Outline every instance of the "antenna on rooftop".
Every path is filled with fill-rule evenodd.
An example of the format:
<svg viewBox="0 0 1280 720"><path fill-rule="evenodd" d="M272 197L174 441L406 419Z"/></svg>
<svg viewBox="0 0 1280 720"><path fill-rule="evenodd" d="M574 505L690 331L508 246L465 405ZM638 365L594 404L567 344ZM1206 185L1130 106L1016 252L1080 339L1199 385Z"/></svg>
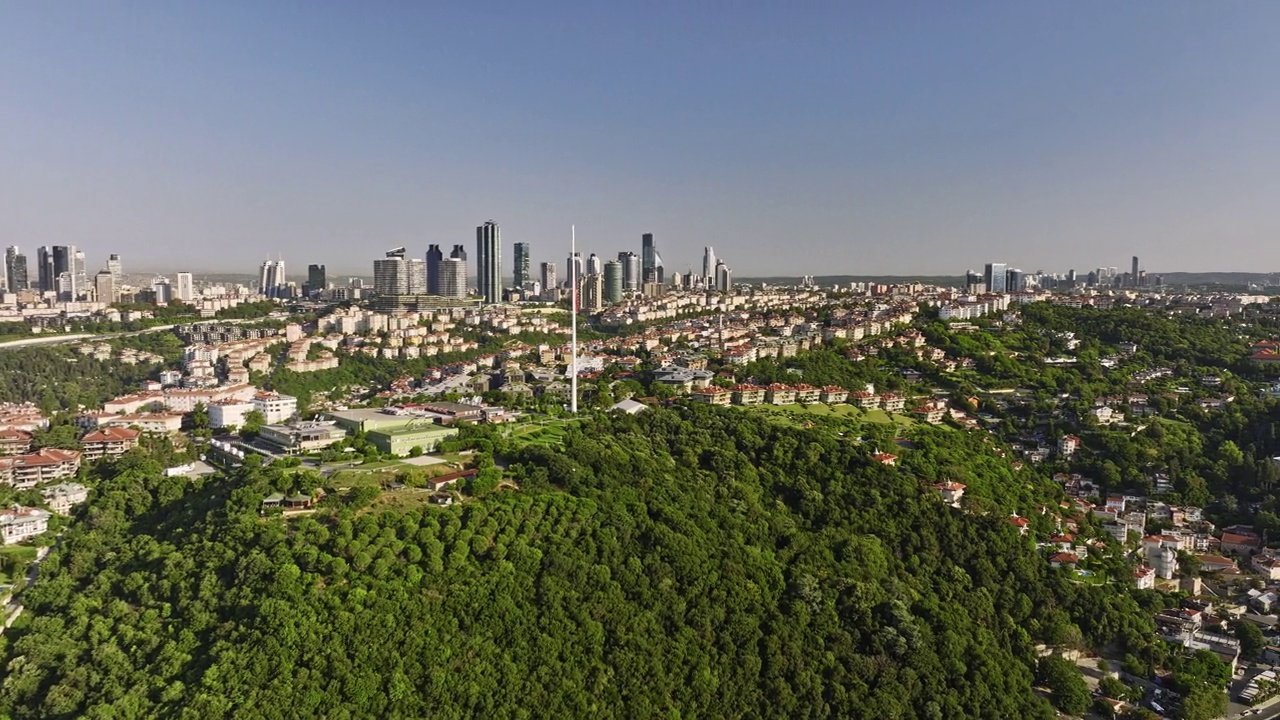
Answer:
<svg viewBox="0 0 1280 720"><path fill-rule="evenodd" d="M578 408L577 354L578 354L576 321L577 317L578 297L577 264L571 260L576 257L576 225L571 225L570 281L571 285L571 361L570 365L571 381L571 398L570 409L571 413L576 415Z"/></svg>

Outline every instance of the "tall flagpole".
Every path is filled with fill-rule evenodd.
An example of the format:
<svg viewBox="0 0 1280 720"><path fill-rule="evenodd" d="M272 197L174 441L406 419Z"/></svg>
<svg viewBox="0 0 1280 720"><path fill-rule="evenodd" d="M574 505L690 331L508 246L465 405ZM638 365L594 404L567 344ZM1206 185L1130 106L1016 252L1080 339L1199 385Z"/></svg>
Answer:
<svg viewBox="0 0 1280 720"><path fill-rule="evenodd" d="M578 353L577 332L578 287L577 276L576 249L576 226L571 224L571 252L570 256L571 306L571 362L570 366L571 380L571 397L570 410L575 416L578 411L578 389L577 366Z"/></svg>

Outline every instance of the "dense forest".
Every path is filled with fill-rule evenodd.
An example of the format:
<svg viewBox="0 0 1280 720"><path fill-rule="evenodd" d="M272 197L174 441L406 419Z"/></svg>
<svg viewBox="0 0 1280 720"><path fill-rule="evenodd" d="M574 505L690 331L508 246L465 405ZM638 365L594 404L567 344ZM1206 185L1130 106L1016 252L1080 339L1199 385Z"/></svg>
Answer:
<svg viewBox="0 0 1280 720"><path fill-rule="evenodd" d="M94 492L24 598L29 615L0 640L0 713L16 718L569 717L1052 718L1051 704L1034 691L1038 642L1122 646L1143 663L1158 660L1148 613L1158 597L1117 587L1080 584L1049 566L1007 520L1001 497L1037 498L1024 477L988 473L988 507L961 511L943 505L921 476L980 452L983 443L922 441L915 471L874 463L869 446L818 428L793 428L729 409L681 407L596 419L567 433L564 452L541 446L509 447L491 431L475 444L501 454L520 490L499 490L447 507L411 507L370 513L337 503L305 518L262 517L261 498L290 481L283 467L251 467L201 481L163 477L161 465L139 452L94 470ZM1078 701L1074 688L1050 696L1063 707ZM983 475L990 464L975 457L968 467ZM1051 691L1054 667L1039 663Z"/></svg>

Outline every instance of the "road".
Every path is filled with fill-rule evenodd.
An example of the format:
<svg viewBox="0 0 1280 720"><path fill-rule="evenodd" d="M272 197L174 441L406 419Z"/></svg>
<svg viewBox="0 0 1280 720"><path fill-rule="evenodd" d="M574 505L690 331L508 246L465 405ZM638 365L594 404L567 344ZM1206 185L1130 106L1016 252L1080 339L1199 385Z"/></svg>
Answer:
<svg viewBox="0 0 1280 720"><path fill-rule="evenodd" d="M172 330L178 324L166 324L135 331L101 334L92 334L84 333L78 334L38 336L0 343L0 350L55 344L88 340L104 340ZM261 321L267 318L245 319L229 319L217 320L213 318L198 318L189 320L183 323L209 322L214 321L224 324L238 324Z"/></svg>
<svg viewBox="0 0 1280 720"><path fill-rule="evenodd" d="M23 607L20 601L21 592L15 592L4 608L5 619L0 633L7 629L16 621L23 611ZM36 582L39 566L48 555L52 548L46 547L40 547L37 553L37 558L33 561L28 569L23 590L30 587ZM58 545L61 541L61 535L57 540Z"/></svg>

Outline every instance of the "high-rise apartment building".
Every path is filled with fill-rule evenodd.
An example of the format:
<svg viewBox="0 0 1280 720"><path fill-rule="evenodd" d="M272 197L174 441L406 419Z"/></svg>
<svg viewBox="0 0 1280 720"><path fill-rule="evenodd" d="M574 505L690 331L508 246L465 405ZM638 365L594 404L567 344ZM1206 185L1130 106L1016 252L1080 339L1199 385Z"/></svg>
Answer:
<svg viewBox="0 0 1280 720"><path fill-rule="evenodd" d="M602 259L593 252L588 258L586 262L586 266L585 270L586 274L602 274L603 270Z"/></svg>
<svg viewBox="0 0 1280 720"><path fill-rule="evenodd" d="M513 263L514 261L513 274L513 284L516 288L523 289L532 279L530 272L531 259L530 256L530 245L526 242L516 242L514 246Z"/></svg>
<svg viewBox="0 0 1280 720"><path fill-rule="evenodd" d="M73 275L74 282L73 291L73 299L79 299L89 291L88 278L86 266L86 257L84 252L78 249L73 248L71 271Z"/></svg>
<svg viewBox="0 0 1280 720"><path fill-rule="evenodd" d="M479 293L484 299L484 303L496 303L502 300L501 243L499 226L491 220L476 228L477 256L477 285Z"/></svg>
<svg viewBox="0 0 1280 720"><path fill-rule="evenodd" d="M640 257L633 252L626 251L618 253L618 260L622 265L622 270L623 286L624 292L634 292L639 290L641 278L641 270Z"/></svg>
<svg viewBox="0 0 1280 720"><path fill-rule="evenodd" d="M612 304L621 302L623 295L623 264L615 259L604 263L603 270L604 296L605 301Z"/></svg>
<svg viewBox="0 0 1280 720"><path fill-rule="evenodd" d="M550 299L557 297L558 290L556 265L552 262L543 262L540 267L541 271L541 280L544 297Z"/></svg>
<svg viewBox="0 0 1280 720"><path fill-rule="evenodd" d="M439 276L440 290L438 295L449 298L465 298L467 294L467 263L465 259L465 252L461 253L462 257L458 257L457 249L449 258L442 259L439 268Z"/></svg>
<svg viewBox="0 0 1280 720"><path fill-rule="evenodd" d="M151 287L155 300L155 304L168 304L174 300L174 295L173 288L168 278L163 276L156 276L153 281Z"/></svg>
<svg viewBox="0 0 1280 720"><path fill-rule="evenodd" d="M191 272L178 272L176 276L176 284L175 295L177 299L182 302L189 303L195 299L193 276Z"/></svg>
<svg viewBox="0 0 1280 720"><path fill-rule="evenodd" d="M285 273L285 262L281 259L273 261L267 258L260 267L259 284L259 293L270 298L287 297L289 293Z"/></svg>
<svg viewBox="0 0 1280 720"><path fill-rule="evenodd" d="M103 303L112 304L119 301L118 289L115 283L114 277L110 270L104 269L96 274L94 278L94 284L96 297L98 301Z"/></svg>
<svg viewBox="0 0 1280 720"><path fill-rule="evenodd" d="M987 263L984 269L984 281L987 292L994 293L1001 293L1006 292L1007 272L1007 265L1003 263Z"/></svg>
<svg viewBox="0 0 1280 720"><path fill-rule="evenodd" d="M306 291L305 295L312 296L316 296L324 292L327 288L327 281L326 266L321 264L312 264L308 266L308 277Z"/></svg>
<svg viewBox="0 0 1280 720"><path fill-rule="evenodd" d="M400 247L386 253L384 259L374 261L374 290L378 295L391 296L417 295L426 294L426 261L413 258L407 258L405 248Z"/></svg>
<svg viewBox="0 0 1280 720"><path fill-rule="evenodd" d="M732 290L732 270L722 261L718 261L714 270L714 286L717 291L727 293Z"/></svg>
<svg viewBox="0 0 1280 720"><path fill-rule="evenodd" d="M641 277L642 283L654 282L660 284L664 281L662 261L658 252L652 233L643 233L642 238L642 258Z"/></svg>
<svg viewBox="0 0 1280 720"><path fill-rule="evenodd" d="M579 309L588 313L598 313L604 308L604 289L603 274L588 274L581 277Z"/></svg>
<svg viewBox="0 0 1280 720"><path fill-rule="evenodd" d="M573 278L581 278L584 274L584 265L581 253L576 252L566 260L566 274L565 283L573 282Z"/></svg>

